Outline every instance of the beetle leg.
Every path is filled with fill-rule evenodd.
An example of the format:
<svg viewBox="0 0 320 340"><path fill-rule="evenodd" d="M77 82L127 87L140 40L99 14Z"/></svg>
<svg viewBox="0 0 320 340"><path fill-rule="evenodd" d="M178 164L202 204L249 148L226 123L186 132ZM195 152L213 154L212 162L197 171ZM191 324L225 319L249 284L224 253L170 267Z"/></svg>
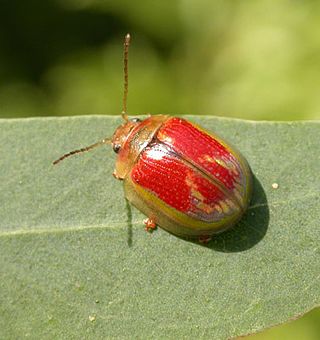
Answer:
<svg viewBox="0 0 320 340"><path fill-rule="evenodd" d="M155 230L156 228L156 224L154 219L152 218L148 218L143 221L145 225L145 229L147 232L151 232Z"/></svg>
<svg viewBox="0 0 320 340"><path fill-rule="evenodd" d="M123 178L119 177L116 172L115 170L113 173L113 177L118 180L123 180Z"/></svg>
<svg viewBox="0 0 320 340"><path fill-rule="evenodd" d="M202 235L201 237L200 235L198 239L199 243L204 244L206 244L210 242L212 238L211 236L207 235Z"/></svg>

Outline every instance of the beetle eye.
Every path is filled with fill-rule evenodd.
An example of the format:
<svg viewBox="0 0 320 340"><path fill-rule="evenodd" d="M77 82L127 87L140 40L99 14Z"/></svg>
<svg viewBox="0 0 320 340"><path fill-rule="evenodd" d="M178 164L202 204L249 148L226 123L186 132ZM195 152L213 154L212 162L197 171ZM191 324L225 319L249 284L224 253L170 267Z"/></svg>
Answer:
<svg viewBox="0 0 320 340"><path fill-rule="evenodd" d="M117 153L120 151L121 147L121 145L119 144L114 144L113 146L113 150L116 154Z"/></svg>
<svg viewBox="0 0 320 340"><path fill-rule="evenodd" d="M141 119L137 118L132 118L131 121L135 123L141 122Z"/></svg>

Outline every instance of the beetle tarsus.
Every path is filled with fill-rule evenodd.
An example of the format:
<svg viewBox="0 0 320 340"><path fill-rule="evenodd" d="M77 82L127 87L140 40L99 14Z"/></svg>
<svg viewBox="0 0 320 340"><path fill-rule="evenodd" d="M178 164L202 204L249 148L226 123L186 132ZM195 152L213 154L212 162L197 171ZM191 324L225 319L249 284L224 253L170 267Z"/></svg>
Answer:
<svg viewBox="0 0 320 340"><path fill-rule="evenodd" d="M144 220L145 228L146 231L149 232L153 232L157 227L155 222L152 218L148 218Z"/></svg>
<svg viewBox="0 0 320 340"><path fill-rule="evenodd" d="M204 244L205 244L209 243L212 239L212 237L208 235L202 235L201 237L200 235L198 239L199 243Z"/></svg>
<svg viewBox="0 0 320 340"><path fill-rule="evenodd" d="M115 170L112 174L115 179L119 180L123 180L123 178L119 176L118 175Z"/></svg>

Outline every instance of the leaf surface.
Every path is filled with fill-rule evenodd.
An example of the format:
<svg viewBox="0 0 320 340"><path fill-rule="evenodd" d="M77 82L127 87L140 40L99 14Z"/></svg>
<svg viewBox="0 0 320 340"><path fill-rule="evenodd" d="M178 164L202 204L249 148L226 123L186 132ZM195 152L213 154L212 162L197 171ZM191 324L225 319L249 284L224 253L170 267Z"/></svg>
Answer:
<svg viewBox="0 0 320 340"><path fill-rule="evenodd" d="M187 117L235 144L248 160L255 176L253 201L245 216L237 227L218 236L206 246L182 240L160 229L152 234L145 233L142 222L144 216L127 204L123 196L122 183L112 177L115 158L111 148L103 147L53 166L51 162L66 152L84 146L111 135L121 121L116 117L92 116L85 117L0 120L0 316L0 338L87 338L208 338L223 339L255 332L301 315L320 303L320 198L320 122L255 122L209 117ZM272 187L273 182L278 184L278 190Z"/></svg>

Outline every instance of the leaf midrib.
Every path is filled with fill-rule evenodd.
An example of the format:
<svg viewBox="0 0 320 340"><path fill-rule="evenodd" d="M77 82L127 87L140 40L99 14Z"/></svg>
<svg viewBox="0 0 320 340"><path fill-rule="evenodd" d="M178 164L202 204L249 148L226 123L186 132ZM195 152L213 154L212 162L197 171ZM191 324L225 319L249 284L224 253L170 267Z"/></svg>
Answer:
<svg viewBox="0 0 320 340"><path fill-rule="evenodd" d="M54 227L40 227L28 229L17 229L10 231L8 230L4 231L0 231L0 237L17 236L23 235L38 234L60 234L64 232L68 232L90 230L97 230L102 229L102 230L122 228L126 227L128 223L122 222L110 221L109 225L104 224L91 226L74 226L58 228ZM318 197L319 195L315 193L301 196L299 197L291 198L287 201L280 201L266 204L266 203L258 204L252 205L254 206L249 206L247 210L253 210L265 207L275 207L289 202ZM130 221L130 226L138 228L142 226L142 222L140 218L139 220L134 221Z"/></svg>

